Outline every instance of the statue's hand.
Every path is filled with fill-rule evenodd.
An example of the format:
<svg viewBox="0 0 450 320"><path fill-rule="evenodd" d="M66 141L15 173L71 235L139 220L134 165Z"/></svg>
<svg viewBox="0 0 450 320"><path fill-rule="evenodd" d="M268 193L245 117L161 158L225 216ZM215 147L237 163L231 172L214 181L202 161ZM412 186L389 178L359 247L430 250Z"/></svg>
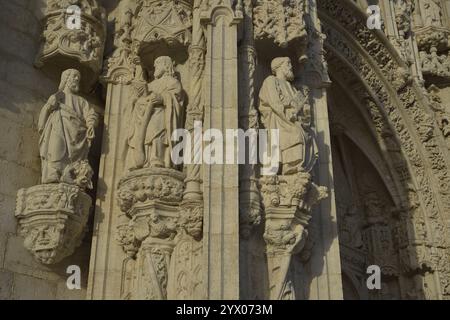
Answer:
<svg viewBox="0 0 450 320"><path fill-rule="evenodd" d="M51 95L48 101L48 105L51 112L52 111L56 109L58 102L58 100L56 94Z"/></svg>
<svg viewBox="0 0 450 320"><path fill-rule="evenodd" d="M89 126L87 130L87 138L90 142L91 141L95 138L95 130L93 126Z"/></svg>
<svg viewBox="0 0 450 320"><path fill-rule="evenodd" d="M47 104L49 107L49 111L51 112L55 111L58 107L58 105L61 99L60 98L60 93L58 92L50 96L49 100L48 100Z"/></svg>

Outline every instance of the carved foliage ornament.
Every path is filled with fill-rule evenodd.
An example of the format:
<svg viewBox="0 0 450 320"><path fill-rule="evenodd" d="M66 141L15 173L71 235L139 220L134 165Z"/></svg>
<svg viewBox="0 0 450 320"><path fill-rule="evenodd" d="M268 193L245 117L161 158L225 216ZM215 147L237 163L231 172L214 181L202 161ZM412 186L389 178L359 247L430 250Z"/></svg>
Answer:
<svg viewBox="0 0 450 320"><path fill-rule="evenodd" d="M307 37L306 26L304 20L306 1L302 0L298 1L292 0L273 0L265 1L257 0L254 4L253 14L254 36L256 40L263 40L265 39L273 41L277 45L281 47L287 47L289 43L295 40L302 40Z"/></svg>

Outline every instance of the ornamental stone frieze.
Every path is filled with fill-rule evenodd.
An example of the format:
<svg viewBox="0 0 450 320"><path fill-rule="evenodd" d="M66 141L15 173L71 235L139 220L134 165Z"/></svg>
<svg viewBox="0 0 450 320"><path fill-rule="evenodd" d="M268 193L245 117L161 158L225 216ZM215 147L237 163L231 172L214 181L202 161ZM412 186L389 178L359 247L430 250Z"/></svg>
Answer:
<svg viewBox="0 0 450 320"><path fill-rule="evenodd" d="M62 73L59 91L51 96L40 112L38 128L40 135L39 147L42 169L41 184L29 188L19 189L17 197L16 216L19 226L19 232L24 238L24 245L38 261L44 264L53 264L72 254L76 247L80 245L84 235L92 201L86 191L92 188L92 181L93 171L87 159L90 147L95 136L95 130L98 120L98 116L94 110L84 98L78 95L80 83L80 71L73 69L68 69Z"/></svg>
<svg viewBox="0 0 450 320"><path fill-rule="evenodd" d="M97 0L47 0L47 7L42 23L44 27L41 38L41 46L35 62L37 67L43 68L54 75L56 66L57 72L70 67L75 67L79 69L83 75L84 79L83 83L84 89L89 89L96 81L102 67L104 47L106 36L106 15L105 11L99 4Z"/></svg>

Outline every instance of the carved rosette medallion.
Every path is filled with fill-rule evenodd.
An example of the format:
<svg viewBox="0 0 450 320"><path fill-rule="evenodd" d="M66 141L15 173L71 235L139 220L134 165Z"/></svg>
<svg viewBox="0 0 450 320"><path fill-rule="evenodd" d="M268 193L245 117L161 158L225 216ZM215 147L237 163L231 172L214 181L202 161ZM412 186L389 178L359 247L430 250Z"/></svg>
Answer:
<svg viewBox="0 0 450 320"><path fill-rule="evenodd" d="M85 227L87 222L92 201L90 197L77 186L60 182L59 184L51 184L39 185L28 188L20 189L18 193L15 216L17 217L19 225L19 234L24 237L24 246L32 253L36 260L44 264L53 264L72 254L76 248L80 245L85 233Z"/></svg>
<svg viewBox="0 0 450 320"><path fill-rule="evenodd" d="M261 192L265 209L265 230L264 237L266 244L266 252L268 261L270 289L270 299L294 299L293 290L289 276L292 256L301 252L305 246L308 234L307 230L311 216L311 212L312 206L327 197L327 188L318 186L312 182L310 173L300 172L293 175L269 176L261 178Z"/></svg>
<svg viewBox="0 0 450 320"><path fill-rule="evenodd" d="M84 74L85 82L89 79L95 79L100 73L102 66L104 49L106 34L106 15L104 9L98 4L97 0L47 0L47 10L42 22L44 27L44 30L41 37L41 46L38 54L36 58L36 66L41 67L61 66L63 69L69 67L76 67Z"/></svg>
<svg viewBox="0 0 450 320"><path fill-rule="evenodd" d="M119 182L118 191L118 198L120 207L129 220L120 224L117 228L116 238L127 254L136 259L136 264L132 299L143 299L160 300L167 299L167 285L170 260L175 244L174 239L177 233L179 222L179 206L183 196L185 175L173 169L161 168L145 168L131 171ZM196 214L187 214L185 220L190 222L183 225L194 234L198 232L195 218L188 218Z"/></svg>

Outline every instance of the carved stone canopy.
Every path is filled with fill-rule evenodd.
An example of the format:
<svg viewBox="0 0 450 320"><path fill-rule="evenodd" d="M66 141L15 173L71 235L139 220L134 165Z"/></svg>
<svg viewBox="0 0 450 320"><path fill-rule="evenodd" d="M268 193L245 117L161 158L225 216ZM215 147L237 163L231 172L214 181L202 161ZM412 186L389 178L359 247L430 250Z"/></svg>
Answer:
<svg viewBox="0 0 450 320"><path fill-rule="evenodd" d="M151 65L151 61L154 60L153 53L156 47L159 53L164 52L178 60L183 60L187 59L187 49L191 42L192 38L191 30L192 24L192 2L184 0L141 0L138 5L135 16L135 26L131 36L133 41L136 45L136 49L142 58L143 65Z"/></svg>
<svg viewBox="0 0 450 320"><path fill-rule="evenodd" d="M99 5L97 0L67 0L63 1L47 0L47 8L46 13L42 21L43 27L43 32L41 38L41 46L35 61L35 65L48 73L51 77L57 77L64 70L70 68L77 68L82 74L84 79L83 84L83 90L89 90L96 81L97 77L100 73L103 62L103 55L106 36L106 17L105 10Z"/></svg>

